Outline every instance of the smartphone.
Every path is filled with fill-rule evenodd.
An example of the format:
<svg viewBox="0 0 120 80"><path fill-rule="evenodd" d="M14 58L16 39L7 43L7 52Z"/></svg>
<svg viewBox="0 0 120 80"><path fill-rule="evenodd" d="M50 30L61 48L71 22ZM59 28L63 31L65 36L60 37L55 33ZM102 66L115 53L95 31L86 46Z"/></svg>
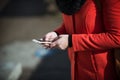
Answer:
<svg viewBox="0 0 120 80"><path fill-rule="evenodd" d="M32 39L33 42L41 44L49 44L53 42L51 42L41 41L36 39Z"/></svg>

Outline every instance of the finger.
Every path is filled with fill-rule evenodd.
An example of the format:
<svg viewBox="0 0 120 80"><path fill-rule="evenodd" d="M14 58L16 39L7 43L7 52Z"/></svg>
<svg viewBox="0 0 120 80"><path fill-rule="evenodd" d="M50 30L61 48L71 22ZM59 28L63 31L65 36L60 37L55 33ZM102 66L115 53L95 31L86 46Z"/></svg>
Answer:
<svg viewBox="0 0 120 80"><path fill-rule="evenodd" d="M51 45L47 43L43 43L43 45L47 47L48 46L49 46Z"/></svg>
<svg viewBox="0 0 120 80"><path fill-rule="evenodd" d="M42 36L39 40L41 41L45 41L45 36L46 35Z"/></svg>
<svg viewBox="0 0 120 80"><path fill-rule="evenodd" d="M65 48L61 45L58 47L62 50L65 50Z"/></svg>
<svg viewBox="0 0 120 80"><path fill-rule="evenodd" d="M57 41L56 41L52 43L51 42L50 48L58 47L57 46Z"/></svg>
<svg viewBox="0 0 120 80"><path fill-rule="evenodd" d="M59 37L55 37L51 42L55 42L56 41L61 37L57 36Z"/></svg>
<svg viewBox="0 0 120 80"><path fill-rule="evenodd" d="M45 44L43 45L42 46L42 47L48 49L46 48L50 48L50 44Z"/></svg>
<svg viewBox="0 0 120 80"><path fill-rule="evenodd" d="M49 40L51 43L54 39L55 38L49 38Z"/></svg>

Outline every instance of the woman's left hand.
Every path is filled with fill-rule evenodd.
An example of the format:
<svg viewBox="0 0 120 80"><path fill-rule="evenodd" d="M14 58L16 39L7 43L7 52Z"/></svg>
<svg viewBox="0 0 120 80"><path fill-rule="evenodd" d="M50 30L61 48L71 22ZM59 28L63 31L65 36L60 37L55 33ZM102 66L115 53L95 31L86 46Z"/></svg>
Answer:
<svg viewBox="0 0 120 80"><path fill-rule="evenodd" d="M52 43L50 47L52 48L55 47L59 48L63 50L65 50L68 46L68 36L70 35L59 35L59 39L58 39Z"/></svg>

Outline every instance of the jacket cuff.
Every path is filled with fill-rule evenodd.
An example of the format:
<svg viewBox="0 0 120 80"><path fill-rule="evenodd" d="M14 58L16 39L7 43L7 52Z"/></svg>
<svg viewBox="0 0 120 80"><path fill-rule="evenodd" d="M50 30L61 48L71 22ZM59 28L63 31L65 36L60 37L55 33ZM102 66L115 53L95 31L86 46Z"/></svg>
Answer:
<svg viewBox="0 0 120 80"><path fill-rule="evenodd" d="M56 31L53 31L57 34L58 37L59 35L60 34Z"/></svg>
<svg viewBox="0 0 120 80"><path fill-rule="evenodd" d="M68 40L68 47L72 47L72 35L69 35Z"/></svg>

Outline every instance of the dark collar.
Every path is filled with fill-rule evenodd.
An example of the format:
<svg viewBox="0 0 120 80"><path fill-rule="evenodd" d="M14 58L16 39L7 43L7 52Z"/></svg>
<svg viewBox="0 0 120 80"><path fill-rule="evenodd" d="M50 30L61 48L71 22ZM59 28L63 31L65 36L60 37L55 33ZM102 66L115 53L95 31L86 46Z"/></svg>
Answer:
<svg viewBox="0 0 120 80"><path fill-rule="evenodd" d="M81 7L85 2L87 0L56 0L56 4L57 4L59 10L63 13L68 15L72 15L78 11L79 11Z"/></svg>

